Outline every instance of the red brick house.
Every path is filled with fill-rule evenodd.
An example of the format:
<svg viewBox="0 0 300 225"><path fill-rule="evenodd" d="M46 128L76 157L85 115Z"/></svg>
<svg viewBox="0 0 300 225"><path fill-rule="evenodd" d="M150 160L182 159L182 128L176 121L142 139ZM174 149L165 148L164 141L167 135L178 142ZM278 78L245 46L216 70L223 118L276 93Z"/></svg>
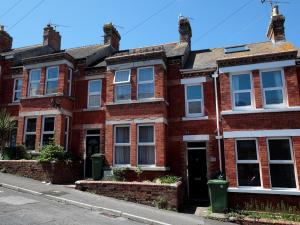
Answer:
<svg viewBox="0 0 300 225"><path fill-rule="evenodd" d="M278 13L278 8L274 7L267 35L270 41L222 48L191 50L192 29L187 18L181 17L179 21L179 38L178 42L125 50L119 50L121 36L112 24L104 24L104 44L61 50L60 45L61 35L48 24L44 29L43 44L21 48L12 49L12 37L1 27L0 34L0 63L1 67L0 98L1 106L7 108L17 122L16 127L11 136L11 145L25 144L29 151L35 152L52 137L68 151L84 159L84 175L88 178L91 174L91 154L98 152L105 153L107 172L116 167L127 167L133 170L139 166L144 171L143 175L149 179L169 173L181 176L185 184L187 196L194 199L207 199L207 180L224 173L230 184L229 193L234 204L240 196L247 197L249 193L253 196L268 196L264 199L275 199L279 196L289 199L292 195L299 196L300 152L300 107L299 86L300 82L299 53L297 48L285 40L284 23L285 18Z"/></svg>

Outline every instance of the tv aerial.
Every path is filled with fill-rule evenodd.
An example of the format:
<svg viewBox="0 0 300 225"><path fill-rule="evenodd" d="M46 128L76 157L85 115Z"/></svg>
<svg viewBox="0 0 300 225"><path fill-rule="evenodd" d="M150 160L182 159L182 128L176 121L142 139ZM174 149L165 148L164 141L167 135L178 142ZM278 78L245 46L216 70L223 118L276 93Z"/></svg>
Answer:
<svg viewBox="0 0 300 225"><path fill-rule="evenodd" d="M261 3L264 4L265 3L269 3L273 9L273 6L280 4L289 4L289 2L287 1L283 1L269 0L261 0Z"/></svg>

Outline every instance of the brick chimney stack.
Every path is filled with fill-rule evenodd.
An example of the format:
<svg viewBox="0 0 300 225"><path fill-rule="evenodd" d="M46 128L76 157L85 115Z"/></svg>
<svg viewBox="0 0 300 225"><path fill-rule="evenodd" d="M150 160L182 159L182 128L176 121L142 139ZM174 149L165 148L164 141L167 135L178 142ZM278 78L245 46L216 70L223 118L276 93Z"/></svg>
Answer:
<svg viewBox="0 0 300 225"><path fill-rule="evenodd" d="M50 24L46 24L48 25L44 28L43 40L43 44L44 46L48 46L52 48L57 52L61 50L61 36L59 32L55 31L55 30Z"/></svg>
<svg viewBox="0 0 300 225"><path fill-rule="evenodd" d="M4 30L4 26L2 25L0 25L0 52L4 52L8 51L12 49L12 44L13 38Z"/></svg>
<svg viewBox="0 0 300 225"><path fill-rule="evenodd" d="M190 23L188 18L181 16L179 16L179 30L180 38L180 42L186 42L191 46L192 29L191 28Z"/></svg>
<svg viewBox="0 0 300 225"><path fill-rule="evenodd" d="M104 36L104 44L108 44L112 46L115 50L119 50L120 43L121 37L119 33L115 27L112 23L108 23L103 26Z"/></svg>
<svg viewBox="0 0 300 225"><path fill-rule="evenodd" d="M279 12L278 5L274 5L272 9L272 14L270 23L268 29L267 33L267 37L274 43L280 42L286 40L285 35L285 30L284 26L285 18L282 14L279 14Z"/></svg>

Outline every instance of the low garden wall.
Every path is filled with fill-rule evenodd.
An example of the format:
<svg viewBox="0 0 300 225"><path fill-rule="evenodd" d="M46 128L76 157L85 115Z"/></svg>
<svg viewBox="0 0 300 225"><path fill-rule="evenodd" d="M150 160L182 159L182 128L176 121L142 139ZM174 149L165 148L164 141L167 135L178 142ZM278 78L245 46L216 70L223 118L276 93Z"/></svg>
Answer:
<svg viewBox="0 0 300 225"><path fill-rule="evenodd" d="M124 200L167 209L178 210L181 204L183 199L182 188L182 182L178 182L173 184L161 184L141 182L129 182L107 181L89 181L83 180L76 182L76 189L92 192L97 194L115 198Z"/></svg>
<svg viewBox="0 0 300 225"><path fill-rule="evenodd" d="M82 170L83 172L82 166L83 166L81 162L69 162L71 161L66 162L64 161L52 163L50 162L45 162L41 163L35 160L0 160L0 171L12 174L14 174L30 178L41 181L45 181L50 182L54 184L73 183L77 180L82 179Z"/></svg>

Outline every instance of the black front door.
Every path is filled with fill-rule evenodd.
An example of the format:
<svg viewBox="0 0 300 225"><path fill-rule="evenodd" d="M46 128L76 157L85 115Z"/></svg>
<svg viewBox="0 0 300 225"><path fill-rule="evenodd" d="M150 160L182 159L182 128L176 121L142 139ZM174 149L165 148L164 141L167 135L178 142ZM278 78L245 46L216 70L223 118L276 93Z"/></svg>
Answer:
<svg viewBox="0 0 300 225"><path fill-rule="evenodd" d="M86 153L85 170L85 177L91 177L92 175L92 161L91 156L96 153L99 153L100 151L100 140L99 136L86 136Z"/></svg>
<svg viewBox="0 0 300 225"><path fill-rule="evenodd" d="M197 147L193 147L193 148L188 149L188 167L189 189L189 198L191 199L203 201L208 201L208 195L207 176L207 169L206 154L206 150L205 148L201 148L197 149Z"/></svg>

